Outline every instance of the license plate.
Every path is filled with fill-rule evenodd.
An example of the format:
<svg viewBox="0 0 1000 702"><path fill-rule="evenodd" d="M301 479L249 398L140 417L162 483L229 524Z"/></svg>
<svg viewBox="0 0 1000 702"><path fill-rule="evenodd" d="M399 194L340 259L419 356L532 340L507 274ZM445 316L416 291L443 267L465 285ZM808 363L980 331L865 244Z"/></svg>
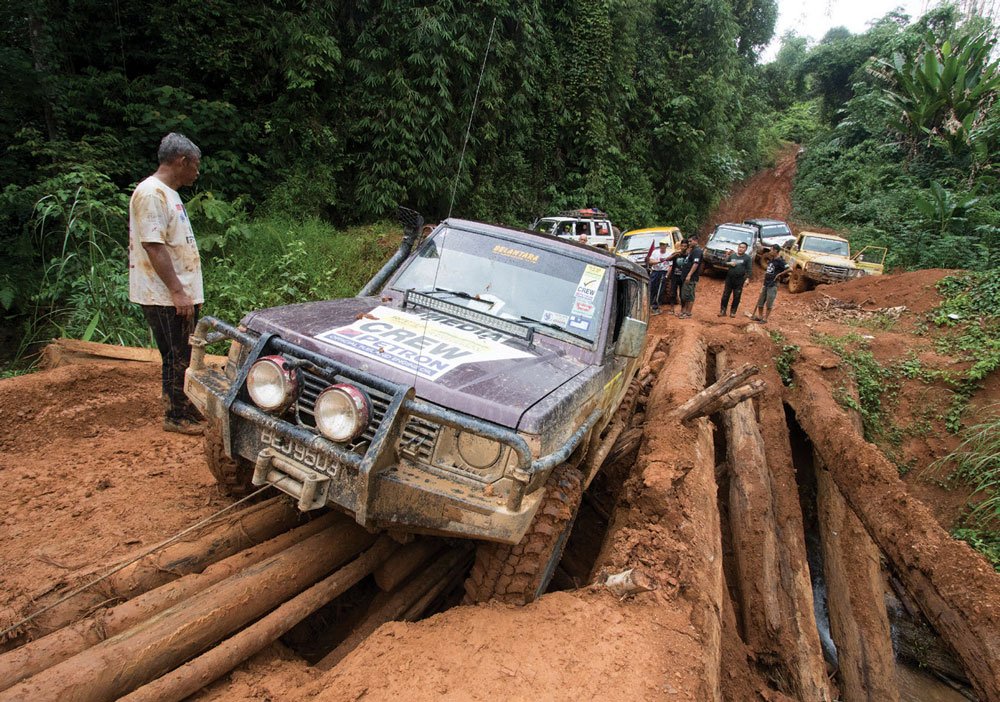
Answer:
<svg viewBox="0 0 1000 702"><path fill-rule="evenodd" d="M269 429L262 429L260 439L263 444L270 447L285 456L292 459L308 468L322 472L332 477L336 475L339 465L337 461L323 454L307 448L300 443L281 436Z"/></svg>

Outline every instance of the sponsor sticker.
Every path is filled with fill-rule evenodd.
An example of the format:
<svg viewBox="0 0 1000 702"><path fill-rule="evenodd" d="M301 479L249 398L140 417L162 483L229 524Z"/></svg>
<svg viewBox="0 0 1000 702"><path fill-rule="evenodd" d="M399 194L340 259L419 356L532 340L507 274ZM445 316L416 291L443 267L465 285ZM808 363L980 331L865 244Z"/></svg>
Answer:
<svg viewBox="0 0 1000 702"><path fill-rule="evenodd" d="M583 300L591 302L596 298L597 293L600 283L603 278L606 270L592 264L587 264L584 270L576 290L575 297L578 300Z"/></svg>
<svg viewBox="0 0 1000 702"><path fill-rule="evenodd" d="M542 323L557 325L565 328L569 321L569 316L565 314L562 314L547 310L544 310L541 319Z"/></svg>
<svg viewBox="0 0 1000 702"><path fill-rule="evenodd" d="M593 317L595 313L595 305L591 303L578 299L574 301L573 314L588 317Z"/></svg>
<svg viewBox="0 0 1000 702"><path fill-rule="evenodd" d="M538 255L533 253L524 251L503 245L495 245L492 251L496 254L525 261L532 263L538 263L539 259Z"/></svg>
<svg viewBox="0 0 1000 702"><path fill-rule="evenodd" d="M591 324L591 319L578 315L571 315L567 327L570 328L585 332L590 330Z"/></svg>
<svg viewBox="0 0 1000 702"><path fill-rule="evenodd" d="M320 341L341 348L431 380L436 380L462 364L531 357L531 354L504 344L513 337L432 310L415 314L380 305L350 325L325 331L315 336Z"/></svg>

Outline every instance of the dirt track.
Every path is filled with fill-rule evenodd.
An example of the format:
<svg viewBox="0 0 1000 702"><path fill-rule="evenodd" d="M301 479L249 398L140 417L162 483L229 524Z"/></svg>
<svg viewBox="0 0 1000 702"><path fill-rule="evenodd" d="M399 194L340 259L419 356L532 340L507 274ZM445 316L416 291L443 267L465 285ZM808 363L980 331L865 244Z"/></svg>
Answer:
<svg viewBox="0 0 1000 702"><path fill-rule="evenodd" d="M642 563L658 572L661 589L621 602L603 592L587 590L553 593L522 609L493 605L454 608L416 624L386 624L329 673L318 673L285 647L276 644L197 696L204 700L505 699L707 699L706 651L718 646L724 662L723 695L729 700L786 699L768 684L769 663L778 652L749 649L719 611L722 640L711 641L700 587L712 587L711 560L689 548L716 527L685 499L685 467L699 438L693 435L646 440L601 557L608 566ZM160 432L158 368L148 363L66 367L0 382L0 477L8 503L0 549L0 617L31 610L30 601L80 567L109 563L172 534L226 504L202 463L200 440ZM803 528L794 520L798 497L772 341L742 314L736 319L715 317L722 281L703 276L694 320L654 317L652 328L675 357L690 354L695 343L726 350L731 359L759 364L769 388L758 414L770 465L786 465L778 501L779 518L790 528ZM911 326L938 300L932 286L943 270L858 281L792 297L783 288L770 327L803 348L801 362L816 370L836 366L836 356L812 343L813 333L842 334L859 329L824 318L812 305L823 293L878 308L905 304L909 310L891 332L873 332L872 350L879 359L897 358L915 344ZM710 224L762 215L788 220L794 153L787 153L776 168L749 181L719 208ZM949 527L966 499L910 475L909 492L926 503L942 525ZM954 438L934 434L910 437L901 449L905 458L922 467L954 446ZM906 388L898 411L902 414L935 398L936 389ZM659 407L685 399L681 388L672 388ZM759 283L751 283L742 303L746 312L755 299ZM1000 399L996 381L975 402ZM656 434L657 415L646 416L647 434ZM922 360L945 362L920 349Z"/></svg>

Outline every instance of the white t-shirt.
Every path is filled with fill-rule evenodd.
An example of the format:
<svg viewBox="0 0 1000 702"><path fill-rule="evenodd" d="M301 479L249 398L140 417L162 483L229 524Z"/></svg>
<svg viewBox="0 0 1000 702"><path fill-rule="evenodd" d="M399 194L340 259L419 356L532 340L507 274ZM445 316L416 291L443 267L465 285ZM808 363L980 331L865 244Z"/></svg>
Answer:
<svg viewBox="0 0 1000 702"><path fill-rule="evenodd" d="M173 301L168 288L157 274L142 246L142 242L161 243L166 246L176 274L184 289L196 305L204 302L203 284L200 257L188 216L178 193L154 176L150 176L137 186L130 200L129 211L129 299L133 302L146 305L173 306Z"/></svg>
<svg viewBox="0 0 1000 702"><path fill-rule="evenodd" d="M661 252L659 246L655 246L649 256L649 263L652 270L661 271L666 271L669 267L669 261L666 259L673 253L669 249L665 251Z"/></svg>

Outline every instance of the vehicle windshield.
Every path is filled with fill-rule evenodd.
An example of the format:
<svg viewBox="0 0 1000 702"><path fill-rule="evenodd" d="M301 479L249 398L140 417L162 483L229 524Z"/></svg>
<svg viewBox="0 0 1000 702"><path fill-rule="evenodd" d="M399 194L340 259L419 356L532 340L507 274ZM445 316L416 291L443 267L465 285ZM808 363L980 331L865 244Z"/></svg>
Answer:
<svg viewBox="0 0 1000 702"><path fill-rule="evenodd" d="M532 229L542 233L554 235L558 222L557 220L549 219L540 219L533 225Z"/></svg>
<svg viewBox="0 0 1000 702"><path fill-rule="evenodd" d="M623 238L621 246L623 251L627 252L648 251L650 246L662 239L672 240L669 232L655 232L653 233L631 235ZM672 249L672 245L668 245L668 249Z"/></svg>
<svg viewBox="0 0 1000 702"><path fill-rule="evenodd" d="M725 227L719 227L712 236L712 241L735 243L735 244L744 243L749 246L752 242L753 236L751 232L744 230Z"/></svg>
<svg viewBox="0 0 1000 702"><path fill-rule="evenodd" d="M766 238L786 235L790 235L791 232L788 226L784 224L776 224L772 225L766 225L762 227L762 237Z"/></svg>
<svg viewBox="0 0 1000 702"><path fill-rule="evenodd" d="M537 334L544 334L576 343L595 341L600 330L608 281L607 268L525 243L457 229L445 229L425 242L392 284L392 288L399 291L415 290L458 305L533 327Z"/></svg>
<svg viewBox="0 0 1000 702"><path fill-rule="evenodd" d="M810 237L808 236L803 238L801 249L805 251L849 257L850 253L849 249L849 245L846 241L842 241L818 237Z"/></svg>

